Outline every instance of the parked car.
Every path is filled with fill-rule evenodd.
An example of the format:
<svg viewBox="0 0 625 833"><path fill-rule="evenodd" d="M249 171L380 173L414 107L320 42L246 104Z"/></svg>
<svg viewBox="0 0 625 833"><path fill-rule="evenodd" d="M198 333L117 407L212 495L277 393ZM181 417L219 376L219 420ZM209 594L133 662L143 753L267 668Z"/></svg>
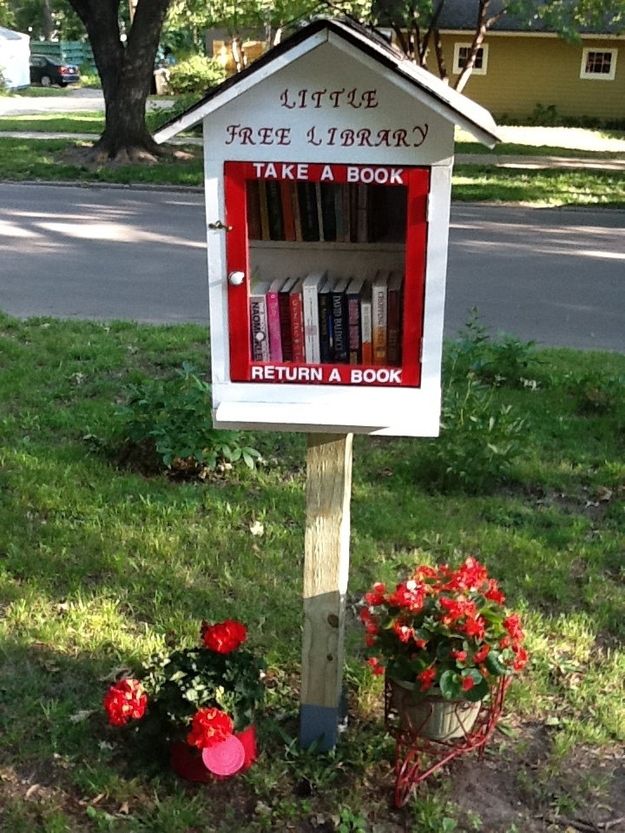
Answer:
<svg viewBox="0 0 625 833"><path fill-rule="evenodd" d="M64 87L69 84L80 82L80 74L78 66L69 64L61 63L44 56L32 55L30 62L30 77L31 83L38 83L45 87L48 87L54 84Z"/></svg>

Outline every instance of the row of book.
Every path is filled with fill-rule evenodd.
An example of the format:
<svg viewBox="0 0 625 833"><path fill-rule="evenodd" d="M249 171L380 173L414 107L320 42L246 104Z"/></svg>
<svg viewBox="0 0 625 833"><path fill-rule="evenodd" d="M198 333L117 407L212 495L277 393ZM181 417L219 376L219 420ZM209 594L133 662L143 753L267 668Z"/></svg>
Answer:
<svg viewBox="0 0 625 833"><path fill-rule="evenodd" d="M312 273L303 278L294 277L271 281L254 281L250 293L251 353L253 361L291 362L313 364L325 363L401 366L403 279L402 273L379 270L372 280L361 278L331 278L324 272Z"/></svg>
<svg viewBox="0 0 625 833"><path fill-rule="evenodd" d="M384 186L349 183L341 184L325 182L300 182L285 180L248 180L247 185L247 205L248 237L253 240L342 242L353 243L384 242L401 242L405 241L407 193L404 186Z"/></svg>

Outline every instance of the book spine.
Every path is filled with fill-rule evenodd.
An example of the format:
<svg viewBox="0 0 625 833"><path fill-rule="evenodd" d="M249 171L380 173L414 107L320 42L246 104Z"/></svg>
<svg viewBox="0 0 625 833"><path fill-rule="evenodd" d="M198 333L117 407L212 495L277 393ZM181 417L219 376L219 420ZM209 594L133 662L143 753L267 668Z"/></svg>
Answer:
<svg viewBox="0 0 625 833"><path fill-rule="evenodd" d="M270 240L269 212L268 207L268 200L266 184L264 180L258 180L259 192L260 211L261 233L261 240Z"/></svg>
<svg viewBox="0 0 625 833"><path fill-rule="evenodd" d="M282 349L282 361L293 361L293 344L290 313L290 302L288 292L279 292L278 297L281 343Z"/></svg>
<svg viewBox="0 0 625 833"><path fill-rule="evenodd" d="M269 361L269 353L266 302L265 296L251 296L250 301L251 343L252 360L256 361Z"/></svg>
<svg viewBox="0 0 625 833"><path fill-rule="evenodd" d="M293 197L292 193L294 189L294 184L286 179L279 182L280 188L283 222L284 239L288 241L296 241L295 221L293 209Z"/></svg>
<svg viewBox="0 0 625 833"><path fill-rule="evenodd" d="M267 293L266 297L267 313L269 348L269 357L272 361L283 362L283 355L281 337L279 306L278 293L274 291Z"/></svg>
<svg viewBox="0 0 625 833"><path fill-rule="evenodd" d="M253 240L257 240L262 239L259 182L256 180L247 180L247 211L248 233L248 239Z"/></svg>
<svg viewBox="0 0 625 833"><path fill-rule="evenodd" d="M270 239L278 241L284 239L284 232L282 211L280 185L277 180L268 180L266 186Z"/></svg>
<svg viewBox="0 0 625 833"><path fill-rule="evenodd" d="M372 339L372 306L370 298L362 299L361 306L361 326L362 348L362 363L370 366L373 362Z"/></svg>
<svg viewBox="0 0 625 833"><path fill-rule="evenodd" d="M347 294L348 329L349 337L349 364L360 364L362 360L361 314L360 294Z"/></svg>
<svg viewBox="0 0 625 833"><path fill-rule="evenodd" d="M301 182L297 184L298 189L302 234L302 240L309 242L319 240L319 228L316 198L315 183Z"/></svg>
<svg viewBox="0 0 625 833"><path fill-rule="evenodd" d="M372 331L373 353L373 363L376 365L382 365L386 364L387 358L387 287L382 284L374 284L372 291Z"/></svg>
<svg viewBox="0 0 625 833"><path fill-rule="evenodd" d="M387 361L390 365L397 366L401 364L401 292L400 288L389 289L388 296L388 310Z"/></svg>
<svg viewBox="0 0 625 833"><path fill-rule="evenodd" d="M319 329L320 359L321 363L328 363L332 362L334 358L333 341L333 323L332 316L331 297L329 292L319 293Z"/></svg>
<svg viewBox="0 0 625 833"><path fill-rule="evenodd" d="M332 311L334 335L334 361L338 363L344 363L348 362L349 347L349 340L346 310L346 303L345 292L341 293L332 293Z"/></svg>
<svg viewBox="0 0 625 833"><path fill-rule="evenodd" d="M336 193L338 189L336 185L331 183L320 183L320 200L323 225L324 241L337 241Z"/></svg>
<svg viewBox="0 0 625 833"><path fill-rule="evenodd" d="M301 363L305 362L305 350L303 320L302 295L300 292L293 292L290 296L290 314L292 338L293 360L295 362Z"/></svg>
<svg viewBox="0 0 625 833"><path fill-rule="evenodd" d="M361 243L368 242L368 186L360 183L357 187L357 242Z"/></svg>
<svg viewBox="0 0 625 833"><path fill-rule="evenodd" d="M299 194L297 186L294 182L291 188L292 211L293 215L295 239L298 242L303 240L302 231L302 226Z"/></svg>
<svg viewBox="0 0 625 833"><path fill-rule="evenodd" d="M320 182L316 182L314 185L314 194L318 234L318 240L322 242L328 239L325 232L323 208L322 186Z"/></svg>
<svg viewBox="0 0 625 833"><path fill-rule="evenodd" d="M316 286L303 286L302 293L305 351L306 362L316 364L320 362L319 333L319 324L318 295Z"/></svg>

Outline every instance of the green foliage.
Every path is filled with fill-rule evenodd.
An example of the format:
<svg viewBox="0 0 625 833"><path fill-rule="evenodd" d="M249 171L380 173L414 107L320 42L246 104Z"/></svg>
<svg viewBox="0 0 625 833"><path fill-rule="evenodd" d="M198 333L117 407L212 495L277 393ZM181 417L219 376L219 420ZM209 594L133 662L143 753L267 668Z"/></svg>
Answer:
<svg viewBox="0 0 625 833"><path fill-rule="evenodd" d="M599 415L608 414L615 410L619 403L623 402L625 387L625 378L607 374L585 373L573 377L569 384L569 389L575 401L577 412L582 415Z"/></svg>
<svg viewBox="0 0 625 833"><path fill-rule="evenodd" d="M220 654L202 647L195 647L155 656L140 677L149 695L149 709L144 719L137 724L137 730L152 735L159 735L168 740L175 739L186 734L191 719L198 709L210 706L218 708L228 713L232 718L238 732L253 723L264 696L264 688L260 677L263 665L255 655L246 649L238 649L226 654Z"/></svg>
<svg viewBox="0 0 625 833"><path fill-rule="evenodd" d="M440 437L428 443L425 449L418 479L428 488L445 492L462 491L475 494L489 491L508 477L515 460L521 452L526 431L526 424L511 405L498 404L490 390L469 377L463 385L453 385L447 389L443 399Z"/></svg>
<svg viewBox="0 0 625 833"><path fill-rule="evenodd" d="M204 94L207 90L221 82L225 77L224 69L217 61L200 55L194 55L170 67L168 74L168 85L174 94L183 95L193 94L198 96Z"/></svg>
<svg viewBox="0 0 625 833"><path fill-rule="evenodd" d="M535 387L535 381L532 377L539 364L534 341L522 341L510 335L502 335L492 339L484 326L480 323L476 309L473 309L470 317L458 339L453 342L446 354L445 375L449 383L453 383L468 376L487 385L518 388L527 387Z"/></svg>
<svg viewBox="0 0 625 833"><path fill-rule="evenodd" d="M361 813L353 811L350 807L345 806L340 809L338 823L336 829L336 833L367 833L367 826L365 817Z"/></svg>
<svg viewBox="0 0 625 833"><path fill-rule="evenodd" d="M146 123L149 130L153 133L157 131L161 126L181 115L195 103L198 101L198 95L194 93L188 93L177 97L172 107L166 108L160 108L151 110L146 113ZM202 129L201 125L199 125L191 131L201 133Z"/></svg>
<svg viewBox="0 0 625 833"><path fill-rule="evenodd" d="M162 466L172 472L199 474L205 469L215 469L219 464L244 462L252 470L260 455L256 450L243 444L241 432L214 430L210 419L210 386L199 378L194 368L185 362L173 378L162 380L148 380L129 387L126 392L127 404L119 408L118 413L123 422L123 442L133 449L158 459Z"/></svg>
<svg viewBox="0 0 625 833"><path fill-rule="evenodd" d="M102 85L99 73L93 66L93 64L80 64L80 74L81 78L80 83L81 87L86 88L101 89Z"/></svg>

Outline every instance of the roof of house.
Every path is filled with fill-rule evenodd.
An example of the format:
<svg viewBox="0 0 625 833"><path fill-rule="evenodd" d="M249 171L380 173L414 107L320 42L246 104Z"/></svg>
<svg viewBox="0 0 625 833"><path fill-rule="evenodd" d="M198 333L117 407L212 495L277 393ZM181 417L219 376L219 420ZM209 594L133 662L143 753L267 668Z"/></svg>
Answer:
<svg viewBox="0 0 625 833"><path fill-rule="evenodd" d="M319 44L319 37L337 36L371 57L379 64L426 95L432 107L444 118L467 129L477 140L491 147L498 141L497 127L491 115L486 109L454 90L436 76L407 59L402 52L390 44L377 32L347 19L317 19L299 30L263 55L246 68L209 91L200 101L159 129L154 137L157 142L163 142L197 123L205 116L267 76L267 69L274 61L277 68L287 64L301 54L301 50L294 50L309 41L311 50Z"/></svg>
<svg viewBox="0 0 625 833"><path fill-rule="evenodd" d="M560 23L556 25L553 15L549 15L546 0L533 0L534 11L522 16L507 12L500 17L492 27L492 31L505 32L535 32L539 33L556 32L567 26L577 29L574 18L577 4L571 0L567 3L558 4L557 12L560 16ZM445 0L439 21L439 28L443 30L475 30L478 16L479 0ZM606 9L602 20L579 27L580 34L616 34L625 30L625 18L612 15ZM506 6L510 5L509 0L491 0L488 9L489 17L497 14Z"/></svg>
<svg viewBox="0 0 625 833"><path fill-rule="evenodd" d="M12 30L8 29L4 27L0 27L0 38L7 40L20 40L29 39L28 35Z"/></svg>

